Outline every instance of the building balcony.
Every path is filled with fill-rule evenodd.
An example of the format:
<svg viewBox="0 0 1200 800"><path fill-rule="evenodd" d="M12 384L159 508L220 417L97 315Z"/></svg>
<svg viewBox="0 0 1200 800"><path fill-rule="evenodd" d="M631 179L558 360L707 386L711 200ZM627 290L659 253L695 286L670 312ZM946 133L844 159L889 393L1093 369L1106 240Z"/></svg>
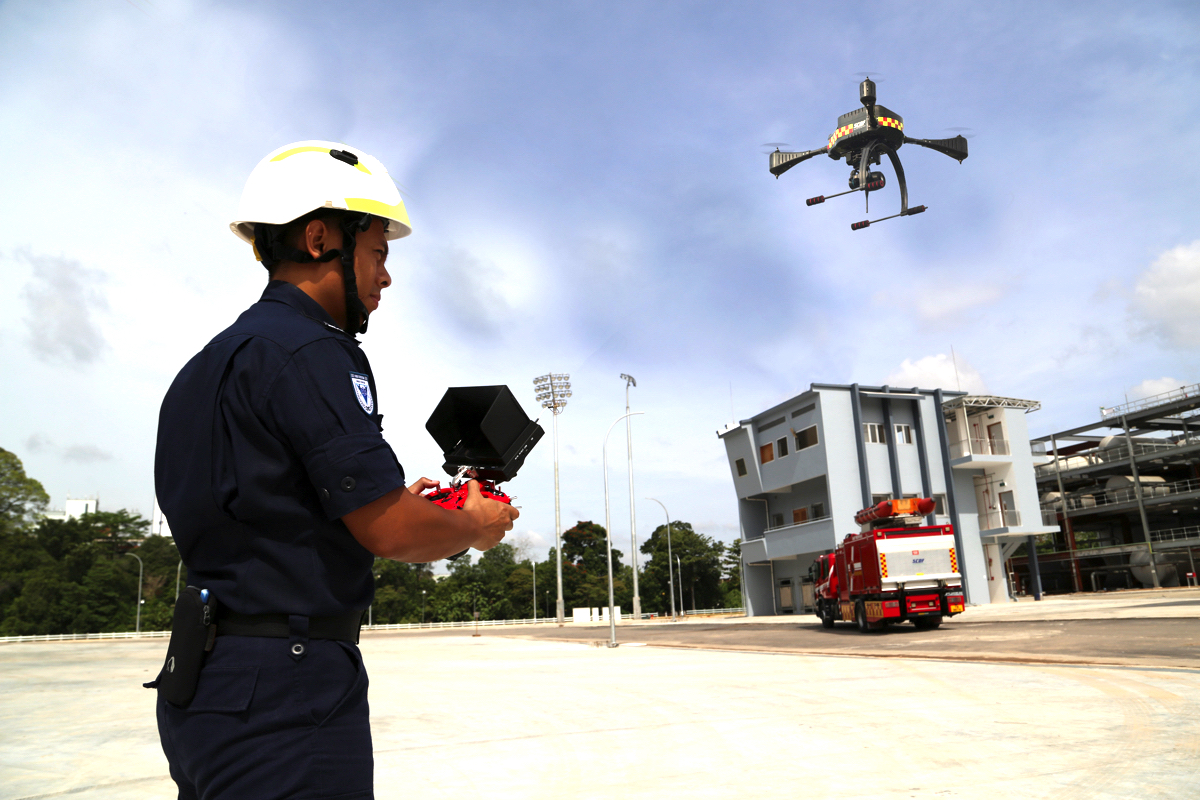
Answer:
<svg viewBox="0 0 1200 800"><path fill-rule="evenodd" d="M831 517L827 515L816 519L811 519L804 522L767 529L764 533L757 536L749 535L742 543L743 560L747 563L760 563L771 559L829 550L836 544L836 536Z"/></svg>
<svg viewBox="0 0 1200 800"><path fill-rule="evenodd" d="M1002 528L1020 527L1021 523L1020 512L1015 510L993 510L978 514L978 522L981 533L985 533Z"/></svg>
<svg viewBox="0 0 1200 800"><path fill-rule="evenodd" d="M988 466L995 466L1013 463L1009 440L990 438L969 438L950 443L951 467L967 468L972 469Z"/></svg>

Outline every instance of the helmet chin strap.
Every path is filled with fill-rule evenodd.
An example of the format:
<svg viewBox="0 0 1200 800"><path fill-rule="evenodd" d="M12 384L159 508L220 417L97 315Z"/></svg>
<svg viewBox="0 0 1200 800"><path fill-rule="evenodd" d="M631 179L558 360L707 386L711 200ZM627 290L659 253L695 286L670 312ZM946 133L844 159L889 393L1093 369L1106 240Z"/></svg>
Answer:
<svg viewBox="0 0 1200 800"><path fill-rule="evenodd" d="M284 226L271 226L261 223L254 225L254 245L256 252L265 265L269 267L281 261L292 261L300 263L327 262L340 257L343 279L346 321L343 330L352 336L367 331L369 312L359 296L354 265L357 233L368 230L373 219L370 214L347 214L342 216L340 226L343 236L343 246L339 249L332 249L315 258L308 253L287 245L282 239Z"/></svg>
<svg viewBox="0 0 1200 800"><path fill-rule="evenodd" d="M367 331L369 312L359 296L354 265L357 233L367 231L371 224L371 215L365 213L359 217L347 215L340 221L343 234L343 246L340 253L344 286L346 321L344 329L351 336Z"/></svg>

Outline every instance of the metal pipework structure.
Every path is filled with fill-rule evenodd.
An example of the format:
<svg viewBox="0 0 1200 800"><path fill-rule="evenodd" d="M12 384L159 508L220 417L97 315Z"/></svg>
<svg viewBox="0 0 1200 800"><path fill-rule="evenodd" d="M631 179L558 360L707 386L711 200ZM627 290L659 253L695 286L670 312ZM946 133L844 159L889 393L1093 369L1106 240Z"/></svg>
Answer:
<svg viewBox="0 0 1200 800"><path fill-rule="evenodd" d="M641 609L638 570L638 551L636 543L636 524L634 482L632 460L632 446L631 433L629 391L630 386L636 387L636 381L632 376L622 373L619 377L626 381L626 424L630 506L631 542L631 560L633 575L633 619L641 621Z"/></svg>
<svg viewBox="0 0 1200 800"><path fill-rule="evenodd" d="M571 396L569 374L563 373L549 373L533 380L537 399L543 407L552 411L554 447L555 528L556 577L557 585L557 624L563 626L565 613L563 591L561 541L561 526L559 480L559 442L557 432L557 418Z"/></svg>
<svg viewBox="0 0 1200 800"><path fill-rule="evenodd" d="M613 428L616 424L632 415L639 415L645 412L635 412L631 414L627 413L614 421L606 433L602 449L602 462L604 478L606 533L606 542L608 573L610 632L610 640L607 647L616 647L615 616L615 609L613 580L611 517L609 496L607 462L607 442Z"/></svg>

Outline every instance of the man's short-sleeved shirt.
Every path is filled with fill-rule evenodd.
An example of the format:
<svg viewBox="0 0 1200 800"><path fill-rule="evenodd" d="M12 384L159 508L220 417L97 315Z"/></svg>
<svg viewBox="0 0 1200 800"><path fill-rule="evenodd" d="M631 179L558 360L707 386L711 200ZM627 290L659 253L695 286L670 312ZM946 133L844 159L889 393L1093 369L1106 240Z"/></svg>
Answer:
<svg viewBox="0 0 1200 800"><path fill-rule="evenodd" d="M223 605L243 614L281 613L317 616L367 608L373 598L372 554L356 541L339 518L404 485L404 472L382 434L382 418L371 368L355 339L338 329L320 305L292 284L273 280L258 301L184 366L166 395L160 413L155 469L156 493L188 571L188 583L209 589Z"/></svg>

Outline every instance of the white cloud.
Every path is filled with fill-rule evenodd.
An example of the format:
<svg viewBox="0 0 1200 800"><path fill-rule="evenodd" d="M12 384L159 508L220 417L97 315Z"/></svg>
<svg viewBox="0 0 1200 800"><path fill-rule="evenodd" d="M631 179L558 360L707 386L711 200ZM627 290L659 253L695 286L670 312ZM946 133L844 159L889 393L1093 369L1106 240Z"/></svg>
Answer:
<svg viewBox="0 0 1200 800"><path fill-rule="evenodd" d="M988 389L979 372L960 356L953 357L945 353L923 357L915 362L906 358L899 367L888 375L885 381L886 385L897 387L917 387L925 389L940 388L950 390L961 390L976 394L989 394Z"/></svg>
<svg viewBox="0 0 1200 800"><path fill-rule="evenodd" d="M94 445L73 445L65 449L63 453L63 458L68 461L73 461L86 464L112 460L112 454Z"/></svg>
<svg viewBox="0 0 1200 800"><path fill-rule="evenodd" d="M975 307L997 302L1005 294L1001 286L985 284L969 284L952 282L906 292L901 301L914 305L919 318L926 323L952 323L961 321L966 313ZM894 305L898 298L894 289L877 291L872 298L875 304L882 306Z"/></svg>
<svg viewBox="0 0 1200 800"><path fill-rule="evenodd" d="M1185 349L1195 349L1200 343L1200 239L1186 245L1181 245L1165 252L1138 278L1129 307L1131 315L1142 330L1157 336L1170 345Z"/></svg>
<svg viewBox="0 0 1200 800"><path fill-rule="evenodd" d="M1143 399L1177 389L1185 385L1185 382L1171 377L1145 380L1130 389L1128 395L1131 400Z"/></svg>
<svg viewBox="0 0 1200 800"><path fill-rule="evenodd" d="M107 343L94 318L94 312L108 310L107 300L98 287L107 279L103 272L84 268L77 262L66 258L34 255L28 252L20 252L16 257L33 267L33 281L24 288L23 296L28 302L26 322L29 329L29 344L36 355L45 360L61 360L80 365L95 362L107 347Z"/></svg>

